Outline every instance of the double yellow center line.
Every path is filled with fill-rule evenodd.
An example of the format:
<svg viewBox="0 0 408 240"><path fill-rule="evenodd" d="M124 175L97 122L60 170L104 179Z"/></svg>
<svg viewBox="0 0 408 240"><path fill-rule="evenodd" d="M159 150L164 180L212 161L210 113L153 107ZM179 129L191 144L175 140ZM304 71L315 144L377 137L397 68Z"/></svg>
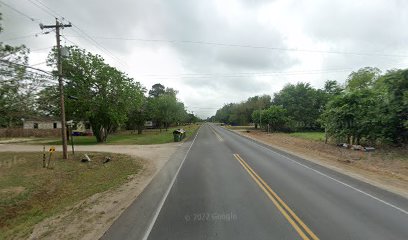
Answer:
<svg viewBox="0 0 408 240"><path fill-rule="evenodd" d="M303 240L311 240L309 239L317 240L319 239L287 205L268 185L241 157L237 154L234 154L234 156L254 180L258 185L266 194L269 198L288 221L294 228Z"/></svg>

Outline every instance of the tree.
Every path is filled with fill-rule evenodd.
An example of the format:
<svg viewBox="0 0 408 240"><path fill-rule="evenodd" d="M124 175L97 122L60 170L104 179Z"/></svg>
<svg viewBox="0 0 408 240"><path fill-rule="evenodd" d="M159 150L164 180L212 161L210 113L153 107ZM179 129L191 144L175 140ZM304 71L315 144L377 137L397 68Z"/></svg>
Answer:
<svg viewBox="0 0 408 240"><path fill-rule="evenodd" d="M258 122L252 119L252 114L254 110L261 109L265 109L271 105L271 97L268 95L261 96L257 96L248 98L247 100L240 103L233 103L224 105L221 109L217 110L215 117L218 121L230 124L239 125L246 125L251 122L255 122L256 126Z"/></svg>
<svg viewBox="0 0 408 240"><path fill-rule="evenodd" d="M33 110L34 108L35 96L43 82L43 75L28 71L25 65L27 66L29 49L23 45L19 46L11 46L0 42L0 64L1 68L0 73L0 127L14 127L22 124L22 119L27 118L35 114Z"/></svg>
<svg viewBox="0 0 408 240"><path fill-rule="evenodd" d="M165 89L165 88L162 84L158 83L156 84L154 84L149 92L149 97L153 97L154 98L158 97L166 92Z"/></svg>
<svg viewBox="0 0 408 240"><path fill-rule="evenodd" d="M142 103L143 89L140 83L136 82L125 74L105 63L103 58L99 55L95 55L77 47L72 46L67 48L69 52L69 57L63 59L63 75L66 80L65 91L66 96L75 96L79 99L75 101L66 101L66 106L67 118L79 120L88 120L92 127L93 132L98 142L106 142L108 135L126 122L129 112L133 109L140 108ZM55 50L48 57L48 64L52 66L56 65Z"/></svg>
<svg viewBox="0 0 408 240"><path fill-rule="evenodd" d="M324 85L323 92L324 90L324 93L331 97L334 96L341 94L341 93L343 90L343 89L339 84L337 81L333 80L327 80Z"/></svg>
<svg viewBox="0 0 408 240"><path fill-rule="evenodd" d="M381 143L392 143L400 145L404 143L408 142L408 105L406 100L408 95L408 70L395 70L387 72L385 75L379 75L379 70L371 68L364 68L350 75L345 91L333 98L328 104L322 118L322 123L326 128L329 135L335 138L339 141L346 141L351 144L359 144L363 142L372 144Z"/></svg>
<svg viewBox="0 0 408 240"><path fill-rule="evenodd" d="M142 102L140 105L138 104L132 107L128 115L128 119L126 123L128 129L132 129L133 130L137 129L138 133L138 134L142 134L144 127L145 122L148 120L147 105L147 99L145 96L141 96L142 100ZM145 91L143 88L143 92Z"/></svg>
<svg viewBox="0 0 408 240"><path fill-rule="evenodd" d="M383 138L388 139L395 144L400 145L408 142L408 69L403 70L393 70L389 71L384 75L379 78L375 85L376 96L379 98L377 110L379 121L381 125L381 134Z"/></svg>
<svg viewBox="0 0 408 240"><path fill-rule="evenodd" d="M278 106L282 106L286 110L289 117L295 121L297 129L303 129L310 130L319 129L320 125L318 121L320 115L323 111L326 101L323 91L312 88L309 83L297 83L296 85L288 84L280 91L274 95L273 104Z"/></svg>
<svg viewBox="0 0 408 240"><path fill-rule="evenodd" d="M257 130L258 124L260 124L260 122L261 114L262 110L255 110L251 115L251 116L253 123L254 121L255 127ZM259 125L259 126L260 128L261 126Z"/></svg>
<svg viewBox="0 0 408 240"><path fill-rule="evenodd" d="M36 109L38 114L45 116L60 116L59 97L59 92L58 85L54 84L56 85L47 86L43 88L43 89L39 91L36 101Z"/></svg>
<svg viewBox="0 0 408 240"><path fill-rule="evenodd" d="M348 77L346 81L346 86L347 90L351 91L352 90L364 89L372 87L377 79L380 77L381 72L378 68L366 67L362 68L355 72L352 72Z"/></svg>
<svg viewBox="0 0 408 240"><path fill-rule="evenodd" d="M171 88L166 88L160 84L155 84L149 92L148 105L147 109L151 118L161 130L163 126L167 130L170 125L174 123L180 123L181 121L186 119L187 113L185 109L184 104L177 100L177 91Z"/></svg>
<svg viewBox="0 0 408 240"><path fill-rule="evenodd" d="M327 132L330 136L334 136L339 140L345 139L349 144L360 144L362 137L373 142L377 138L376 131L378 124L376 116L376 99L372 90L358 90L357 91L347 92L344 94L336 97L330 101L326 110L322 116L323 122Z"/></svg>
<svg viewBox="0 0 408 240"><path fill-rule="evenodd" d="M287 110L280 106L271 106L271 107L267 109L262 111L262 120L264 120L268 125L271 129L273 131L281 130L284 127L288 120L287 115Z"/></svg>

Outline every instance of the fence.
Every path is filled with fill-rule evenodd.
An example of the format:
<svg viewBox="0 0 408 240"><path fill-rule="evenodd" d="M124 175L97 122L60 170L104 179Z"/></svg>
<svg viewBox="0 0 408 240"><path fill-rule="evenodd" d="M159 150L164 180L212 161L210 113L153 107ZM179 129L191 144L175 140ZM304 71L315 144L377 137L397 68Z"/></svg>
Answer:
<svg viewBox="0 0 408 240"><path fill-rule="evenodd" d="M12 128L2 128L4 129L0 129L0 138L22 137L57 137L61 136L61 129L32 129Z"/></svg>

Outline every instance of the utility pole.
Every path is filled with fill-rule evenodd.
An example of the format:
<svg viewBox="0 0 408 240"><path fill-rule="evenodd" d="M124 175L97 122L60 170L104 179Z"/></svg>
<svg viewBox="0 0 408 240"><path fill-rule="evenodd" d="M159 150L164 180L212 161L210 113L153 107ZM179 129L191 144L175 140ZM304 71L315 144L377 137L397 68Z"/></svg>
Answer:
<svg viewBox="0 0 408 240"><path fill-rule="evenodd" d="M63 24L59 22L57 18L56 19L56 24L54 25L46 25L40 24L40 28L42 29L47 28L55 28L56 32L57 52L57 58L58 78L59 86L60 98L61 120L62 145L63 151L63 159L67 159L67 139L66 122L65 111L64 88L62 74L62 67L60 37L60 28L71 27L73 26L70 24Z"/></svg>

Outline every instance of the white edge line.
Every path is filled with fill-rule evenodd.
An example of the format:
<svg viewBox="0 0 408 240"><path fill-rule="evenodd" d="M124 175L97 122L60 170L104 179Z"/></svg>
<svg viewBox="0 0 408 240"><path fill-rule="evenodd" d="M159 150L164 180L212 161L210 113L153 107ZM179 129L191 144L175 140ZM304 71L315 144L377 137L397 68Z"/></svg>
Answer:
<svg viewBox="0 0 408 240"><path fill-rule="evenodd" d="M169 186L159 204L151 221L142 239L145 240L147 240L156 221L160 213L166 199L172 188L179 173L179 172L183 165L195 141L200 129L201 129L201 125L197 132L185 156L176 172Z"/></svg>
<svg viewBox="0 0 408 240"><path fill-rule="evenodd" d="M403 213L408 215L408 211L407 211L388 202L372 195L348 184L341 181L328 175L308 166L305 165L282 154L264 146L257 142L256 140L243 136L244 137L259 146L263 148L281 156L295 163L315 172L332 180L343 185L363 194L376 200L397 210ZM241 136L243 135L238 135Z"/></svg>

